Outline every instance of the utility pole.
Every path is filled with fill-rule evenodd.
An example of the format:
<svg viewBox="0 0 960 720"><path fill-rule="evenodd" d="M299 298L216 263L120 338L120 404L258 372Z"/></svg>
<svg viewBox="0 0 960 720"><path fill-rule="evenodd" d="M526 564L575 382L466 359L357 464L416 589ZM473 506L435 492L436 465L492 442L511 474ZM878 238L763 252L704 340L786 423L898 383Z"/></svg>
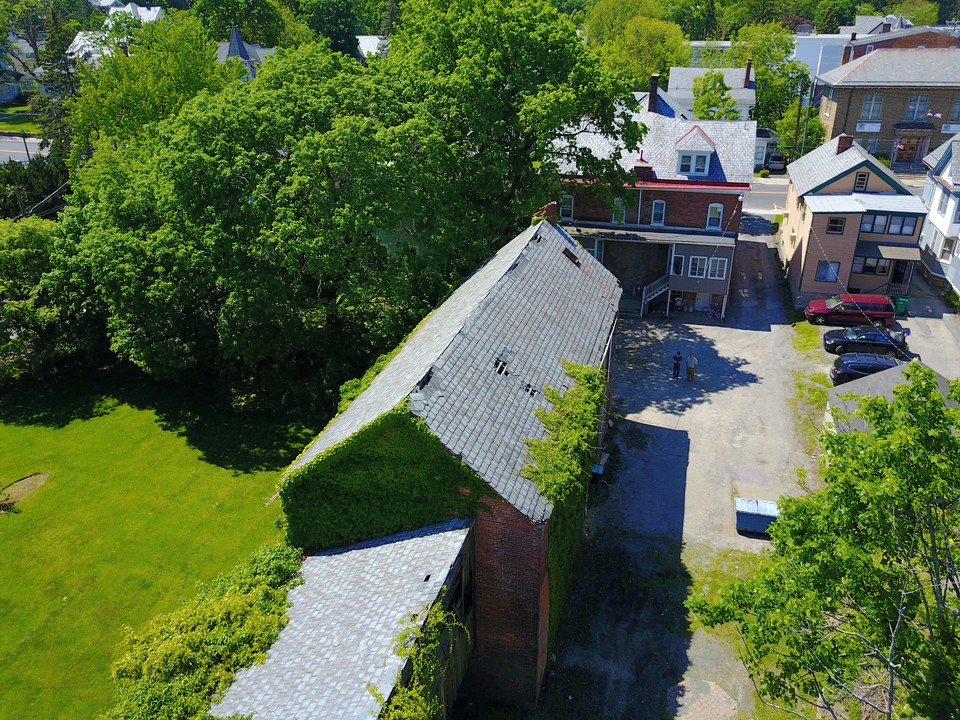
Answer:
<svg viewBox="0 0 960 720"><path fill-rule="evenodd" d="M798 156L798 145L800 121L803 95L802 80L798 85L798 93L797 97L798 105L796 120L793 149L791 160L796 160Z"/></svg>
<svg viewBox="0 0 960 720"><path fill-rule="evenodd" d="M21 130L21 135L22 139L25 149L27 157L27 162L29 163L31 161L29 149L27 144L25 131Z"/></svg>

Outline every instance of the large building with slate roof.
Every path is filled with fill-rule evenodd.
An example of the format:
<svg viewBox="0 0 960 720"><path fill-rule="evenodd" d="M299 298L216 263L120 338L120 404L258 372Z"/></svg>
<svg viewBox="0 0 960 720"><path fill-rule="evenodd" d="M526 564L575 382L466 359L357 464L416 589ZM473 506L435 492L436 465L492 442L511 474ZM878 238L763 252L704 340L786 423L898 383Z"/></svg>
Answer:
<svg viewBox="0 0 960 720"><path fill-rule="evenodd" d="M343 467L341 456L330 459L345 444L383 431L377 421L401 407L429 430L421 442L436 443L481 480L488 491L474 520L471 587L463 591L472 610L473 651L463 688L490 699L532 706L537 701L546 666L550 618L551 580L547 560L554 508L532 480L520 475L529 460L526 441L546 436L537 411L551 408L543 388L567 389L574 383L564 370L564 361L609 368L621 290L617 279L561 229L542 221L514 238L429 315L367 387L297 459L283 482L312 483L330 462L331 486L318 494L336 510L336 479ZM288 517L287 497L281 484L281 499ZM362 454L353 460L362 469L366 459ZM374 468L370 468L370 483L378 482Z"/></svg>
<svg viewBox="0 0 960 720"><path fill-rule="evenodd" d="M876 49L820 75L817 82L824 86L819 110L828 140L843 134L851 135L872 154L889 158L894 169L921 171L920 162L929 151L960 130L960 52L951 36L937 34L953 44L948 48Z"/></svg>
<svg viewBox="0 0 960 720"><path fill-rule="evenodd" d="M693 118L694 81L709 72L720 72L738 111L741 119L747 119L756 103L756 93L752 62L748 60L745 68L725 68L670 67L667 94L687 110L689 116Z"/></svg>
<svg viewBox="0 0 960 720"><path fill-rule="evenodd" d="M734 255L741 217L743 194L750 189L753 173L757 127L755 121L708 121L691 118L681 104L658 88L658 76L652 76L650 92L636 95L641 107L635 118L648 128L639 150L619 155L620 164L634 179L612 193L616 196L612 202L583 179L576 167L562 168L567 180L566 194L559 198L556 211L563 226L585 247L620 279L627 293L624 303L642 311L703 310L713 306L725 312L733 269ZM599 157L612 157L619 149L602 135L586 133L578 139Z"/></svg>
<svg viewBox="0 0 960 720"><path fill-rule="evenodd" d="M789 181L785 210L778 240L781 257L787 267L787 276L797 304L804 304L809 298L848 292L907 295L920 254L918 248L919 234L926 211L923 202L906 188L893 173L846 134L830 141L787 166Z"/></svg>

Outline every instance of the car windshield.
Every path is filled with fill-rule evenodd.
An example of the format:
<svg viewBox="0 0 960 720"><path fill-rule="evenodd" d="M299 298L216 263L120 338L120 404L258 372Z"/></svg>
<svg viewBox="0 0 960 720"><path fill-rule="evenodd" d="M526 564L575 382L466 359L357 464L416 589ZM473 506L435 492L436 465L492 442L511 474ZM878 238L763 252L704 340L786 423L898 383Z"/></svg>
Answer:
<svg viewBox="0 0 960 720"><path fill-rule="evenodd" d="M827 308L832 310L841 305L841 300L839 296L833 296L826 300L825 303Z"/></svg>
<svg viewBox="0 0 960 720"><path fill-rule="evenodd" d="M865 333L859 328L848 328L843 333L843 337L848 340L855 340L861 337Z"/></svg>

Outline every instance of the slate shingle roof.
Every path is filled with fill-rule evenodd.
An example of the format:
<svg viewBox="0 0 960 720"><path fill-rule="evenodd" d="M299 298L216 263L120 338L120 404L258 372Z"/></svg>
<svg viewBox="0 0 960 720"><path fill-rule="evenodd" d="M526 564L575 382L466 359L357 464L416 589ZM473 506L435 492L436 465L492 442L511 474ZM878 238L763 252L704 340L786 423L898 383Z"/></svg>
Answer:
<svg viewBox="0 0 960 720"><path fill-rule="evenodd" d="M882 176L895 188L899 188L903 194L909 194L909 190L904 187L896 176L858 144L853 143L850 148L838 155L836 151L840 140L838 136L788 165L786 169L799 197L815 190L857 167L865 164L869 165L871 170Z"/></svg>
<svg viewBox="0 0 960 720"><path fill-rule="evenodd" d="M709 71L718 71L723 74L724 82L729 88L730 97L739 105L754 106L756 99L754 76L752 67L750 73L750 82L744 88L744 78L747 68L707 68L685 67L671 67L667 91L669 95L685 108L692 108L694 97L693 86L694 80Z"/></svg>
<svg viewBox="0 0 960 720"><path fill-rule="evenodd" d="M265 56L272 56L275 52L275 48L266 48L259 44L253 44L245 42L236 26L232 26L228 41L219 43L217 52L218 62L223 63L227 58L236 57L246 63L261 64Z"/></svg>
<svg viewBox="0 0 960 720"><path fill-rule="evenodd" d="M542 222L514 238L430 315L362 394L324 430L293 465L304 466L332 445L345 439L407 398L411 412L421 417L450 452L459 456L494 490L533 521L549 518L551 507L532 482L518 475L527 458L525 439L543 437L545 432L533 410L550 407L543 395L544 384L562 390L572 384L561 368L563 359L592 366L600 363L614 324L621 290L615 277L560 230ZM497 373L497 359L506 361L505 373Z"/></svg>
<svg viewBox="0 0 960 720"><path fill-rule="evenodd" d="M833 87L955 88L960 88L960 48L940 48L902 49L880 48L820 75L818 81Z"/></svg>
<svg viewBox="0 0 960 720"><path fill-rule="evenodd" d="M367 689L368 681L388 698L403 662L392 652L392 644L401 629L400 621L419 613L438 598L443 586L452 584L451 572L471 529L468 522L455 520L439 525L307 556L300 568L304 583L290 591L289 623L281 630L264 663L240 670L221 702L213 704L210 713L218 718L250 713L259 720L368 720L376 716L381 706Z"/></svg>
<svg viewBox="0 0 960 720"><path fill-rule="evenodd" d="M755 121L714 121L690 119L647 111L648 93L635 94L641 107L634 117L646 126L647 132L638 151L624 153L620 159L620 166L630 171L641 156L653 167L654 178L662 180L697 180L749 184L753 178L756 134L757 126ZM716 148L710 161L710 170L708 176L685 176L678 172L677 142L695 128L699 127ZM611 157L617 149L608 139L598 134L587 132L577 137L581 146L589 148L599 157ZM574 176L578 170L574 165L561 166L561 173ZM663 100L664 93L658 93L658 100Z"/></svg>

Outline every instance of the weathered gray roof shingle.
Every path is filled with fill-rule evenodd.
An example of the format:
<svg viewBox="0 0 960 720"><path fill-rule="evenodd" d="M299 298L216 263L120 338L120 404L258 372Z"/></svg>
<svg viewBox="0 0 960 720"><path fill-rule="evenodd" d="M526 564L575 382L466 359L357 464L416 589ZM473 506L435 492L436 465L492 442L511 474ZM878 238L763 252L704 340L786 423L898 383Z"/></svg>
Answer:
<svg viewBox="0 0 960 720"><path fill-rule="evenodd" d="M754 105L756 97L753 71L751 67L749 82L745 85L746 68L708 68L686 67L671 67L669 75L667 91L676 101L686 108L692 108L694 97L694 80L710 71L720 72L723 76L724 82L729 89L729 95L739 105Z"/></svg>
<svg viewBox="0 0 960 720"><path fill-rule="evenodd" d="M960 88L960 50L953 48L916 48L902 49L880 48L820 75L819 81L830 86L839 87Z"/></svg>
<svg viewBox="0 0 960 720"><path fill-rule="evenodd" d="M838 136L788 165L787 171L799 197L817 189L860 166L867 164L871 170L885 178L891 186L903 194L909 194L909 190L904 187L894 174L859 145L855 142L844 152L837 154L837 150L840 140Z"/></svg>
<svg viewBox="0 0 960 720"><path fill-rule="evenodd" d="M209 710L213 716L251 715L257 720L369 720L379 712L380 705L367 688L368 682L388 698L403 661L393 653L393 642L401 630L401 621L418 614L438 598L469 534L469 522L454 520L444 524L308 556L302 566L303 584L290 591L289 621L269 651L265 663L241 670L221 701Z"/></svg>
<svg viewBox="0 0 960 720"><path fill-rule="evenodd" d="M525 439L543 437L545 432L533 410L549 407L542 391L545 385L564 390L572 384L562 368L562 360L593 366L600 363L614 324L621 290L615 277L560 230L542 222L513 239L430 315L362 394L322 432L293 465L298 468L408 398L411 411L422 418L449 451L458 456L494 490L534 522L548 518L552 508L533 482L518 475L527 459Z"/></svg>

